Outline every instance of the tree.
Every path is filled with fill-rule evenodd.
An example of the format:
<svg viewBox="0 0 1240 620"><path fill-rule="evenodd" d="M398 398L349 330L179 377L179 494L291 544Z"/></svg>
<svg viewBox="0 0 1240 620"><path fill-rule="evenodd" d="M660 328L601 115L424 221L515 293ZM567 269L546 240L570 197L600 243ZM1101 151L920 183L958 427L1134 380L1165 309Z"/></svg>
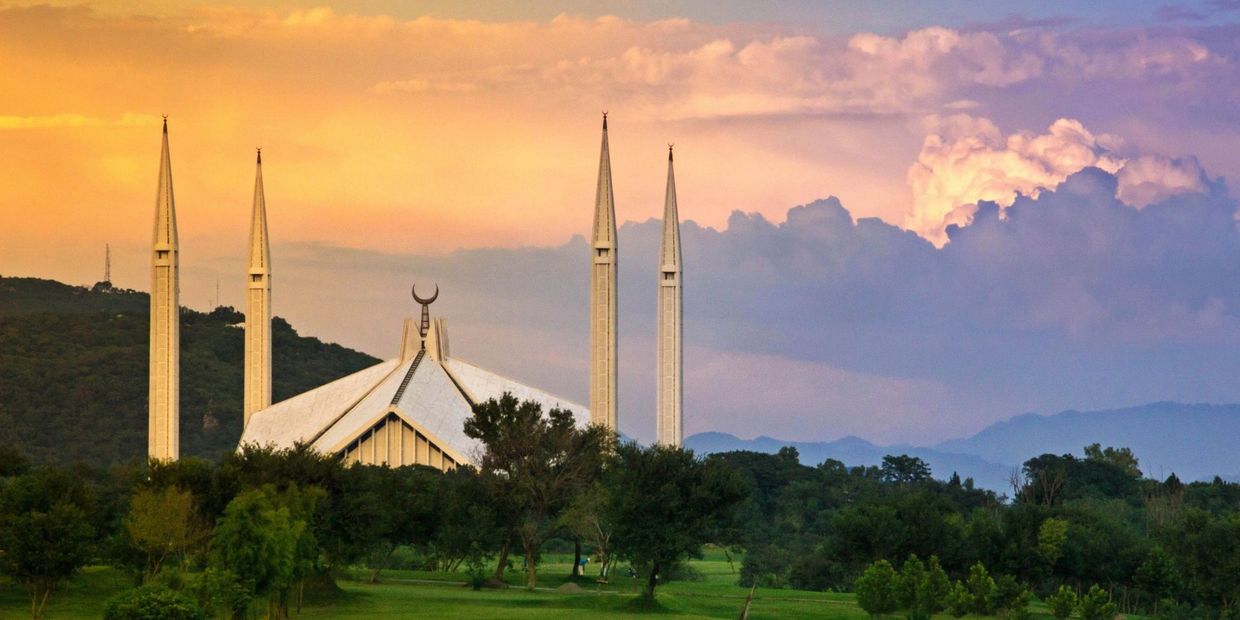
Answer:
<svg viewBox="0 0 1240 620"><path fill-rule="evenodd" d="M1084 448L1085 459L1109 464L1115 467L1130 477L1138 478L1142 475L1139 466L1139 460L1128 447L1120 448L1107 447L1103 449L1099 443L1094 443Z"/></svg>
<svg viewBox="0 0 1240 620"><path fill-rule="evenodd" d="M956 618L960 618L972 612L975 607L975 603L974 598L964 583L957 581L954 584L945 599L946 607L950 614Z"/></svg>
<svg viewBox="0 0 1240 620"><path fill-rule="evenodd" d="M1027 587L1020 583L1012 575L1004 575L997 580L993 607L1000 615L1006 618L1023 617L1027 612L1027 608L1031 598L1031 593Z"/></svg>
<svg viewBox="0 0 1240 620"><path fill-rule="evenodd" d="M888 482L900 484L922 482L931 479L931 470L928 464L920 458L907 455L888 455L883 458L881 469L883 479Z"/></svg>
<svg viewBox="0 0 1240 620"><path fill-rule="evenodd" d="M5 444L0 446L0 478L4 478L21 475L27 472L29 468L29 462L25 455L15 446Z"/></svg>
<svg viewBox="0 0 1240 620"><path fill-rule="evenodd" d="M1184 514L1177 525L1165 534L1164 546L1173 557L1180 570L1185 586L1196 596L1221 609L1229 609L1240 603L1240 513L1215 516L1200 510L1191 510Z"/></svg>
<svg viewBox="0 0 1240 620"><path fill-rule="evenodd" d="M54 505L47 512L34 510L6 517L0 525L0 572L28 588L31 599L31 613L33 618L42 618L51 594L59 583L71 576L87 561L94 534L83 511L72 504L62 502Z"/></svg>
<svg viewBox="0 0 1240 620"><path fill-rule="evenodd" d="M291 487L282 497L274 491L274 487L269 485L239 494L228 506L216 527L212 545L211 568L228 573L250 598L269 597L269 614L277 618L287 617L287 592L305 569L306 556L314 553L313 541L305 539L308 527L303 518L314 500ZM249 598L239 598L231 612L234 618L244 617L247 611Z"/></svg>
<svg viewBox="0 0 1240 620"><path fill-rule="evenodd" d="M898 577L893 567L885 560L878 560L867 568L857 580L854 587L858 604L872 617L876 618L894 611L899 607L897 588Z"/></svg>
<svg viewBox="0 0 1240 620"><path fill-rule="evenodd" d="M574 533L576 538L589 544L597 555L599 562L599 578L606 580L611 562L610 551L613 525L609 519L607 489L600 481L589 486L577 497L561 519L567 528Z"/></svg>
<svg viewBox="0 0 1240 620"><path fill-rule="evenodd" d="M440 519L428 554L432 565L443 570L450 570L459 563L477 560L480 564L485 553L500 550L505 535L510 531L508 525L498 514L506 508L503 499L495 497L490 491L494 488L478 475L472 467L462 466L443 474L432 508L438 510Z"/></svg>
<svg viewBox="0 0 1240 620"><path fill-rule="evenodd" d="M1068 528L1068 522L1063 519L1051 517L1044 520L1038 529L1037 553L1052 570L1062 554L1063 546L1067 540Z"/></svg>
<svg viewBox="0 0 1240 620"><path fill-rule="evenodd" d="M465 422L465 435L483 442L484 450L479 463L479 471L511 498L515 512L516 530L524 549L528 588L536 586L538 554L542 544L561 514L581 490L599 475L604 457L614 443L614 435L604 427L595 425L579 429L571 412L553 408L544 417L540 403L532 401L520 402L509 393L473 406L473 416Z"/></svg>
<svg viewBox="0 0 1240 620"><path fill-rule="evenodd" d="M895 588L895 595L898 607L911 610L917 608L917 595L924 587L924 583L927 577L925 566L915 554L911 554L905 561L901 568Z"/></svg>
<svg viewBox="0 0 1240 620"><path fill-rule="evenodd" d="M988 573L985 567L981 562L976 562L970 569L965 585L971 600L971 611L976 615L989 615L994 613L997 591L997 587L995 581Z"/></svg>
<svg viewBox="0 0 1240 620"><path fill-rule="evenodd" d="M0 572L29 589L32 617L41 618L52 593L58 584L73 575L91 556L95 533L90 524L95 499L81 477L66 471L45 467L41 467L3 481L0 485Z"/></svg>
<svg viewBox="0 0 1240 620"><path fill-rule="evenodd" d="M1090 588L1087 593L1081 596L1078 606L1078 611L1082 620L1111 620L1116 616L1117 607L1110 599L1108 593L1095 583Z"/></svg>
<svg viewBox="0 0 1240 620"><path fill-rule="evenodd" d="M606 466L604 480L607 491L607 515L613 526L613 547L615 554L641 566L650 567L644 594L648 597L654 597L659 571L698 551L720 527L731 519L734 509L747 492L745 483L735 470L716 459L702 460L694 457L692 450L658 444L645 448L630 442L619 446Z"/></svg>
<svg viewBox="0 0 1240 620"><path fill-rule="evenodd" d="M1153 610L1157 615L1159 601L1172 595L1179 581L1174 565L1165 551L1161 547L1153 546L1142 563L1137 569L1134 575L1134 584L1152 596Z"/></svg>
<svg viewBox="0 0 1240 620"><path fill-rule="evenodd" d="M947 598L952 589L952 585L937 556L932 555L929 560L925 578L917 593L917 607L931 614L938 613L945 608Z"/></svg>
<svg viewBox="0 0 1240 620"><path fill-rule="evenodd" d="M203 529L197 521L192 495L189 491L174 487L159 489L143 488L134 493L130 503L131 508L124 524L125 530L133 544L147 556L147 577L157 574L164 561L171 556L178 556L203 539Z"/></svg>
<svg viewBox="0 0 1240 620"><path fill-rule="evenodd" d="M1077 606L1078 598L1074 590L1065 585L1061 585L1058 589L1055 594L1051 595L1046 601L1052 612L1052 615L1058 620L1065 620L1070 617Z"/></svg>

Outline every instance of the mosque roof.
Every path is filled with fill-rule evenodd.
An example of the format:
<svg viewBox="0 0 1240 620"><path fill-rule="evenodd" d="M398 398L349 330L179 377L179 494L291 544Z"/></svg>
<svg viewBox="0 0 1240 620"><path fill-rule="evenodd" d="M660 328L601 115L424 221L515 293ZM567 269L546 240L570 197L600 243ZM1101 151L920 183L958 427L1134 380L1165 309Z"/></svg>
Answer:
<svg viewBox="0 0 1240 620"><path fill-rule="evenodd" d="M338 453L390 414L394 414L429 438L457 462L475 462L480 447L477 441L466 436L463 429L465 421L472 415L472 404L511 393L519 400L539 401L545 411L555 408L571 410L582 427L590 422L589 411L581 405L449 356L447 349L446 324L438 318L424 348L411 320L407 321L401 356L372 366L270 406L253 414L240 442L288 449L297 443L307 443L323 453Z"/></svg>

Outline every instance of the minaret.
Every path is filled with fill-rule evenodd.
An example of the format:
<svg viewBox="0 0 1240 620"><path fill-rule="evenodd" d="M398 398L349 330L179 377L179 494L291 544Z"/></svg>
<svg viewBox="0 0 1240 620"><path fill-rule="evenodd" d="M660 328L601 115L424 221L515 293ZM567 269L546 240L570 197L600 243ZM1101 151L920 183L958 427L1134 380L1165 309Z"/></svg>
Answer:
<svg viewBox="0 0 1240 620"><path fill-rule="evenodd" d="M163 124L162 147L154 225L150 303L150 353L148 454L151 459L164 460L176 460L179 455L179 252L166 115Z"/></svg>
<svg viewBox="0 0 1240 620"><path fill-rule="evenodd" d="M657 441L665 445L681 447L683 439L683 398L682 383L683 371L682 348L682 269L679 224L673 165L672 149L669 144L667 180L659 273L657 386L658 392L657 419Z"/></svg>
<svg viewBox="0 0 1240 620"><path fill-rule="evenodd" d="M252 414L270 406L272 397L271 272L270 253L261 162L261 149L258 149L249 244L249 267L247 271L247 303L245 329L244 406L243 424L247 426Z"/></svg>
<svg viewBox="0 0 1240 620"><path fill-rule="evenodd" d="M606 112L604 113L601 150L593 225L591 255L590 346L590 392L589 403L592 423L601 424L613 430L617 428L617 235L608 143Z"/></svg>

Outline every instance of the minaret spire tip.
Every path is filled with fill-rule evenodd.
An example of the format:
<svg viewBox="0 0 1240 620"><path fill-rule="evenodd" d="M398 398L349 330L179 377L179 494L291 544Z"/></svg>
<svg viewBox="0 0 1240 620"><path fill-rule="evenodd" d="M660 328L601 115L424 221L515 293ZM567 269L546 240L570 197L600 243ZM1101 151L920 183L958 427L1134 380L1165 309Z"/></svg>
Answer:
<svg viewBox="0 0 1240 620"><path fill-rule="evenodd" d="M261 156L261 152L262 148L263 147L260 146L256 147L257 157L257 163L260 164L262 163Z"/></svg>
<svg viewBox="0 0 1240 620"><path fill-rule="evenodd" d="M162 117L163 125L162 129L164 133L167 133L167 123L168 115L166 114L162 114Z"/></svg>
<svg viewBox="0 0 1240 620"><path fill-rule="evenodd" d="M668 158L669 162L673 161L673 151L674 143L669 143L668 146Z"/></svg>
<svg viewBox="0 0 1240 620"><path fill-rule="evenodd" d="M604 110L603 112L602 110L603 122L603 130L606 131L608 127L607 122L607 118L608 112Z"/></svg>

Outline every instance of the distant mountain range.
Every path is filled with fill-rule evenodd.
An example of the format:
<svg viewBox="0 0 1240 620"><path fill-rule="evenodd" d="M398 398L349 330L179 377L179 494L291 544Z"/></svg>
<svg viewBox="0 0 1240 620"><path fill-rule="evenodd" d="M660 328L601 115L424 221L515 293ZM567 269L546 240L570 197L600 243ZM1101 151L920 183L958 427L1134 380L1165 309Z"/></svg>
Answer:
<svg viewBox="0 0 1240 620"><path fill-rule="evenodd" d="M926 460L936 478L948 478L954 471L963 478L972 477L978 486L1007 492L1010 473L1030 458L1046 453L1082 455L1084 446L1096 442L1105 446L1130 447L1139 459L1144 475L1161 479L1173 473L1186 480L1208 479L1218 475L1233 481L1240 477L1240 405L1216 405L1161 402L1136 407L1101 411L1067 411L1053 415L1024 414L990 426L971 437L946 441L932 446L877 445L853 436L829 442L796 442L763 437L744 440L725 433L709 432L687 437L686 446L703 453L743 450L774 452L787 445L797 448L802 463L817 464L830 457L850 465L878 465L887 454L906 454Z"/></svg>

